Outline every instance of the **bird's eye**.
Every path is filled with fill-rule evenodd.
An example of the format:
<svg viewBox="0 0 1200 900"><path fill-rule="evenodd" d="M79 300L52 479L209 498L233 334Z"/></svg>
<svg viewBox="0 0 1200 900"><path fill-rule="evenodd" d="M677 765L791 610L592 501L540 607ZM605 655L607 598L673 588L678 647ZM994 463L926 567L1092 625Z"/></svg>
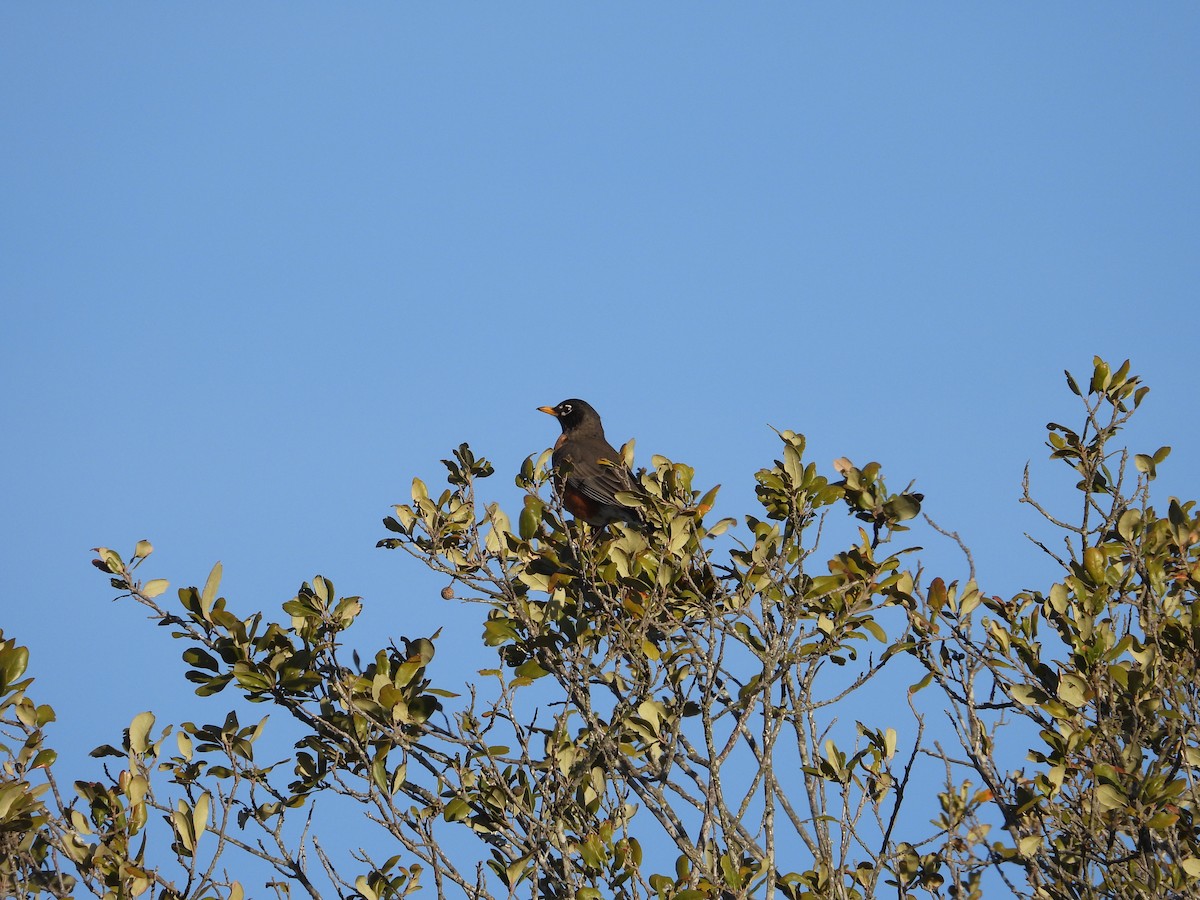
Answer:
<svg viewBox="0 0 1200 900"><path fill-rule="evenodd" d="M569 404L564 404L560 406L560 415L567 415L571 414L572 410L572 406Z"/></svg>

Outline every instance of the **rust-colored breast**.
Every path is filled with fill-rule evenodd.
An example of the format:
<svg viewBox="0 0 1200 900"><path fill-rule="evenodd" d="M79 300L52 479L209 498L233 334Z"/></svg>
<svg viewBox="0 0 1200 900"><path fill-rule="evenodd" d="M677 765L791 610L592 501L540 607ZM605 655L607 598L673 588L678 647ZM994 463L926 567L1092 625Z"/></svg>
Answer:
<svg viewBox="0 0 1200 900"><path fill-rule="evenodd" d="M563 486L562 494L563 506L574 516L595 525L600 518L600 506L572 487L569 482Z"/></svg>

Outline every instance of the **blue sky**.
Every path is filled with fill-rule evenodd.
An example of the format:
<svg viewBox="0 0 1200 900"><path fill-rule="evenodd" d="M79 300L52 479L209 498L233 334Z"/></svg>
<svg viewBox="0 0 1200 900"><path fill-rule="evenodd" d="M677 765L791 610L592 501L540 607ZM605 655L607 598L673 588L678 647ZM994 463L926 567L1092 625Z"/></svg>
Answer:
<svg viewBox="0 0 1200 900"><path fill-rule="evenodd" d="M155 541L149 576L196 584L220 558L234 605L273 610L316 572L369 601L364 626L380 639L444 628L471 646L483 611L436 600L439 587L397 554L375 550L382 516L462 440L496 463L495 498L511 504L519 461L551 444L557 428L533 408L578 395L599 408L615 443L636 436L640 462L657 452L695 465L698 484L724 484L721 513L751 513L752 474L777 452L769 425L806 432L815 461L879 459L895 488L915 478L932 516L972 544L985 588L1000 594L1043 583L1054 573L1021 535L1039 523L1017 500L1026 460L1048 497L1062 497L1071 480L1045 463L1044 423L1080 420L1060 372L1088 372L1093 354L1131 360L1153 391L1128 438L1138 452L1173 444L1156 496L1195 496L1200 437L1194 394L1200 257L1200 10L1194 5L688 5L128 4L122 6L7 4L0 8L0 263L5 585L0 627L30 647L41 700L59 708L58 746L94 747L147 707L172 720L219 713L187 696L179 650L129 605L112 605L87 548ZM957 557L935 546L928 560L957 577ZM490 662L447 659L448 680Z"/></svg>

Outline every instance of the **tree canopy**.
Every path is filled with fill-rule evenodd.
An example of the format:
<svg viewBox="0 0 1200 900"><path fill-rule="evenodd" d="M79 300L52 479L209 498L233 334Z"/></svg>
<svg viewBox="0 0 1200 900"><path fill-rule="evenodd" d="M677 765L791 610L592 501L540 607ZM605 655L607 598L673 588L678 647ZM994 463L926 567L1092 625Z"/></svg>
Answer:
<svg viewBox="0 0 1200 900"><path fill-rule="evenodd" d="M446 577L445 598L479 605L485 666L469 685L439 681L435 656L469 640L468 635L407 635L379 647L353 629L365 602L314 576L275 612L242 608L221 595L219 563L204 584L169 593L166 579L142 577L153 546L142 540L128 556L100 547L94 562L120 596L139 604L182 645L187 679L202 697L232 692L281 715L249 723L235 709L204 725L139 714L112 744L96 748L95 780L60 783L52 706L39 702L18 637L0 635L0 894L234 900L268 889L282 896L392 898L414 893L475 898L981 897L987 885L1035 898L1200 897L1200 699L1198 691L1200 528L1194 500L1152 498L1152 483L1170 448L1131 453L1117 439L1148 390L1129 369L1096 359L1089 379L1066 378L1082 407L1077 426L1047 425L1049 456L1066 464L1077 495L1073 513L1050 510L1025 481L1023 499L1059 537L1035 542L1058 566L1057 581L1005 597L987 591L961 541L966 578L923 569L906 524L922 514L922 494L888 489L881 466L838 460L829 472L807 459L804 435L781 430L779 457L754 474L759 509L739 520L712 518L715 493L685 464L654 455L622 502L639 506L644 523L591 528L565 516L550 487L549 453L527 459L515 476L524 504L510 513L485 498L493 467L464 443L447 460L444 488L413 480L411 502L396 506L379 543ZM266 732L286 735L286 760L261 752ZM348 847L339 818L348 807L365 818ZM336 814L313 813L317 797L337 798ZM273 871L266 888L240 871Z"/></svg>

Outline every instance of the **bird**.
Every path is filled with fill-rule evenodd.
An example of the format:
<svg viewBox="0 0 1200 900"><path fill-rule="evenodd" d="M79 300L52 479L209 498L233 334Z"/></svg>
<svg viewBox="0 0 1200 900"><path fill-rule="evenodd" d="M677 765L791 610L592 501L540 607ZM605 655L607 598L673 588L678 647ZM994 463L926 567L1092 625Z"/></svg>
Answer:
<svg viewBox="0 0 1200 900"><path fill-rule="evenodd" d="M567 399L554 406L541 406L538 410L557 418L563 431L553 447L554 482L564 507L576 518L596 527L603 527L614 522L637 524L643 520L636 509L621 504L616 497L617 492L637 492L637 486L620 453L606 440L600 416L591 405L581 399Z"/></svg>

